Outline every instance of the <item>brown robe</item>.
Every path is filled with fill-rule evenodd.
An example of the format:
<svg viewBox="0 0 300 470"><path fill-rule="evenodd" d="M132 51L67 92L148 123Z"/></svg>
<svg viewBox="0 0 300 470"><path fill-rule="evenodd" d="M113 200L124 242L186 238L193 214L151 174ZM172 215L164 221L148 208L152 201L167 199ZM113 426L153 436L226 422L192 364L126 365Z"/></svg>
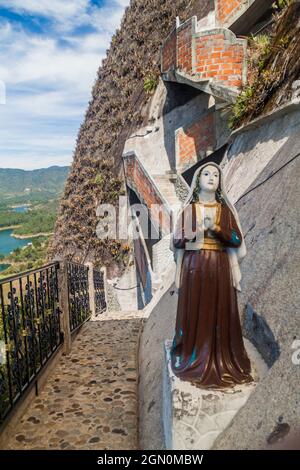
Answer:
<svg viewBox="0 0 300 470"><path fill-rule="evenodd" d="M238 247L241 243L242 237L232 212L228 206L218 203L215 230L204 232L204 248L197 250L185 250L182 262L176 321L175 334L171 350L171 366L174 374L181 379L190 381L201 387L221 388L252 381L251 370L251 365L244 346L238 309L236 291L232 283L231 270L226 247ZM175 248L185 248L185 243L189 240L185 235L183 218L179 218L175 230L176 236L173 240ZM192 203L192 217L194 230L196 216L195 203ZM212 239L208 240L208 236L215 239L215 245Z"/></svg>

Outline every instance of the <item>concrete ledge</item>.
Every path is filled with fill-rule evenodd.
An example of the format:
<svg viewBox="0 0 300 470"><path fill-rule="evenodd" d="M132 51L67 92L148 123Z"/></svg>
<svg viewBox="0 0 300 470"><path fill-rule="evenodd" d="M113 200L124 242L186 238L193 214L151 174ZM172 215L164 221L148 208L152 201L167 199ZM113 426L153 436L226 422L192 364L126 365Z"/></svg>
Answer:
<svg viewBox="0 0 300 470"><path fill-rule="evenodd" d="M262 115L243 125L233 131L230 136L229 142L233 141L233 138L242 133L247 131L261 126L261 125L276 119L285 115L286 114L296 111L300 109L300 99L296 98L286 103L279 107L267 113Z"/></svg>
<svg viewBox="0 0 300 470"><path fill-rule="evenodd" d="M243 407L254 390L259 381L266 375L268 368L258 353L250 342L244 339L245 345L252 364L254 382L250 384L237 385L232 389L226 390L215 390L201 389L196 386L177 378L171 370L170 351L173 342L167 339L164 344L165 360L163 372L163 424L166 449L175 450L204 450L211 449L216 439L230 423L239 410Z"/></svg>
<svg viewBox="0 0 300 470"><path fill-rule="evenodd" d="M271 7L273 0L246 0L243 6L232 15L228 19L228 20L224 25L232 30L236 34L247 34L256 23Z"/></svg>
<svg viewBox="0 0 300 470"><path fill-rule="evenodd" d="M225 103L234 103L240 93L239 89L235 87L231 87L225 86L217 82L212 79L200 79L199 74L196 73L190 74L184 71L172 70L171 71L162 73L162 79L165 81L174 82L191 86L198 89L203 92L209 94L213 95L221 100Z"/></svg>

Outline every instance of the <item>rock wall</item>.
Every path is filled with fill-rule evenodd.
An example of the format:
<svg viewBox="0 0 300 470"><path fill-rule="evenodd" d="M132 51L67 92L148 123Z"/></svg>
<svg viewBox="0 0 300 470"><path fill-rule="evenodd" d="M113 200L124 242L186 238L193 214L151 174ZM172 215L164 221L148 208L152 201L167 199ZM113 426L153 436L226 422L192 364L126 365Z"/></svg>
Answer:
<svg viewBox="0 0 300 470"><path fill-rule="evenodd" d="M264 320L279 347L279 356L246 404L215 443L216 449L247 449L270 448L286 433L286 439L296 431L299 425L300 407L298 397L298 390L300 378L300 364L295 364L295 350L293 344L295 340L300 340L299 307L299 222L300 218L299 197L300 157L293 158L299 153L300 135L300 107L296 104L285 109L283 115L279 112L257 122L255 126L242 130L234 136L223 164L229 193L235 202L246 192L252 190L236 204L241 220L248 252L242 263L242 292L238 294L241 322L245 320L246 306L250 307ZM143 331L140 347L140 423L141 445L146 449L159 449L164 447L161 415L162 411L162 392L163 348L164 340L173 338L178 297L173 293L172 277L168 290L151 312ZM270 366L268 351L260 341L265 337L255 323L248 319L245 332Z"/></svg>
<svg viewBox="0 0 300 470"><path fill-rule="evenodd" d="M300 105L297 110L290 112L283 118L279 117L271 122L267 120L258 127L240 134L235 138L228 154L227 173L227 184L231 186L236 198L245 191L252 191L235 204L241 218L248 252L242 264L242 292L239 296L240 311L245 319L246 306L250 306L264 321L274 336L273 341L279 346L279 356L262 382L241 411L215 445L216 449L246 449L269 448L286 434L286 440L294 433L300 430L299 418L300 408L298 389L300 381L300 364L295 363L293 342L300 339L299 304L300 299L298 286L300 281L299 265L300 261L299 225L300 217L299 197L300 157L299 153L300 135ZM257 322L253 322L252 327L248 325L248 335L268 361L269 352L266 348L266 338L262 333ZM267 147L270 159L266 159L262 149ZM235 439L238 432L239 439Z"/></svg>
<svg viewBox="0 0 300 470"><path fill-rule="evenodd" d="M165 291L162 297L153 308L149 305L150 315L144 327L140 342L139 357L139 408L140 426L139 430L140 442L140 448L147 450L159 450L165 448L163 427L162 408L163 386L164 348L164 339L173 337L176 314L177 297L173 292L172 280L170 277L169 280L164 286Z"/></svg>

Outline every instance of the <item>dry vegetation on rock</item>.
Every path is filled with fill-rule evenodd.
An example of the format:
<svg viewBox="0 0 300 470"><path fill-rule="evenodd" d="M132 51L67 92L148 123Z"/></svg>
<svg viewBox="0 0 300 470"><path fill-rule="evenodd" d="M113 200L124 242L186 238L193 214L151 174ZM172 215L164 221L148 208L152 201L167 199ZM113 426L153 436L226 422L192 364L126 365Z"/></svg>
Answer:
<svg viewBox="0 0 300 470"><path fill-rule="evenodd" d="M249 64L248 83L243 89L236 102L233 108L233 113L230 122L232 128L236 128L241 125L246 123L261 115L271 111L290 100L293 94L293 85L295 81L300 79L300 64L299 60L300 52L300 2L281 0L280 5L283 7L274 12L274 26L270 34L264 34L249 40Z"/></svg>
<svg viewBox="0 0 300 470"><path fill-rule="evenodd" d="M214 8L212 0L133 0L125 12L120 27L112 38L110 48L98 71L98 76L93 88L85 118L78 135L73 162L61 202L54 235L49 246L48 259L58 255L82 262L89 259L100 265L105 265L118 272L125 267L128 257L128 245L118 240L101 240L97 238L95 230L97 225L96 208L101 203L111 203L117 206L119 196L125 192L121 158L125 140L130 133L148 117L143 117L142 110L151 94L147 93L147 79L153 81L159 74L160 45L174 26L176 15L182 21L194 14L201 18Z"/></svg>

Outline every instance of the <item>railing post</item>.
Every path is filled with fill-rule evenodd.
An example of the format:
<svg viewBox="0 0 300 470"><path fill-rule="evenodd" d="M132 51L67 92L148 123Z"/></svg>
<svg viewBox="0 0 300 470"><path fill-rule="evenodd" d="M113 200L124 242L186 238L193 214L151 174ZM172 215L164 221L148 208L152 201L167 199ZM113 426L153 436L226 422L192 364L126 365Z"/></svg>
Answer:
<svg viewBox="0 0 300 470"><path fill-rule="evenodd" d="M96 313L95 298L94 279L93 272L94 266L92 262L86 262L85 265L89 268L88 273L89 296L89 297L91 316L91 320L95 320L96 318Z"/></svg>
<svg viewBox="0 0 300 470"><path fill-rule="evenodd" d="M58 280L59 305L61 312L61 329L64 335L64 339L63 348L64 353L69 354L71 349L71 342L70 319L69 301L68 290L68 282L67 261L62 258L57 256L53 261L59 261Z"/></svg>
<svg viewBox="0 0 300 470"><path fill-rule="evenodd" d="M100 268L100 271L103 272L103 277L104 293L106 305L106 311L108 311L108 303L107 286L107 268L108 267L104 266Z"/></svg>

